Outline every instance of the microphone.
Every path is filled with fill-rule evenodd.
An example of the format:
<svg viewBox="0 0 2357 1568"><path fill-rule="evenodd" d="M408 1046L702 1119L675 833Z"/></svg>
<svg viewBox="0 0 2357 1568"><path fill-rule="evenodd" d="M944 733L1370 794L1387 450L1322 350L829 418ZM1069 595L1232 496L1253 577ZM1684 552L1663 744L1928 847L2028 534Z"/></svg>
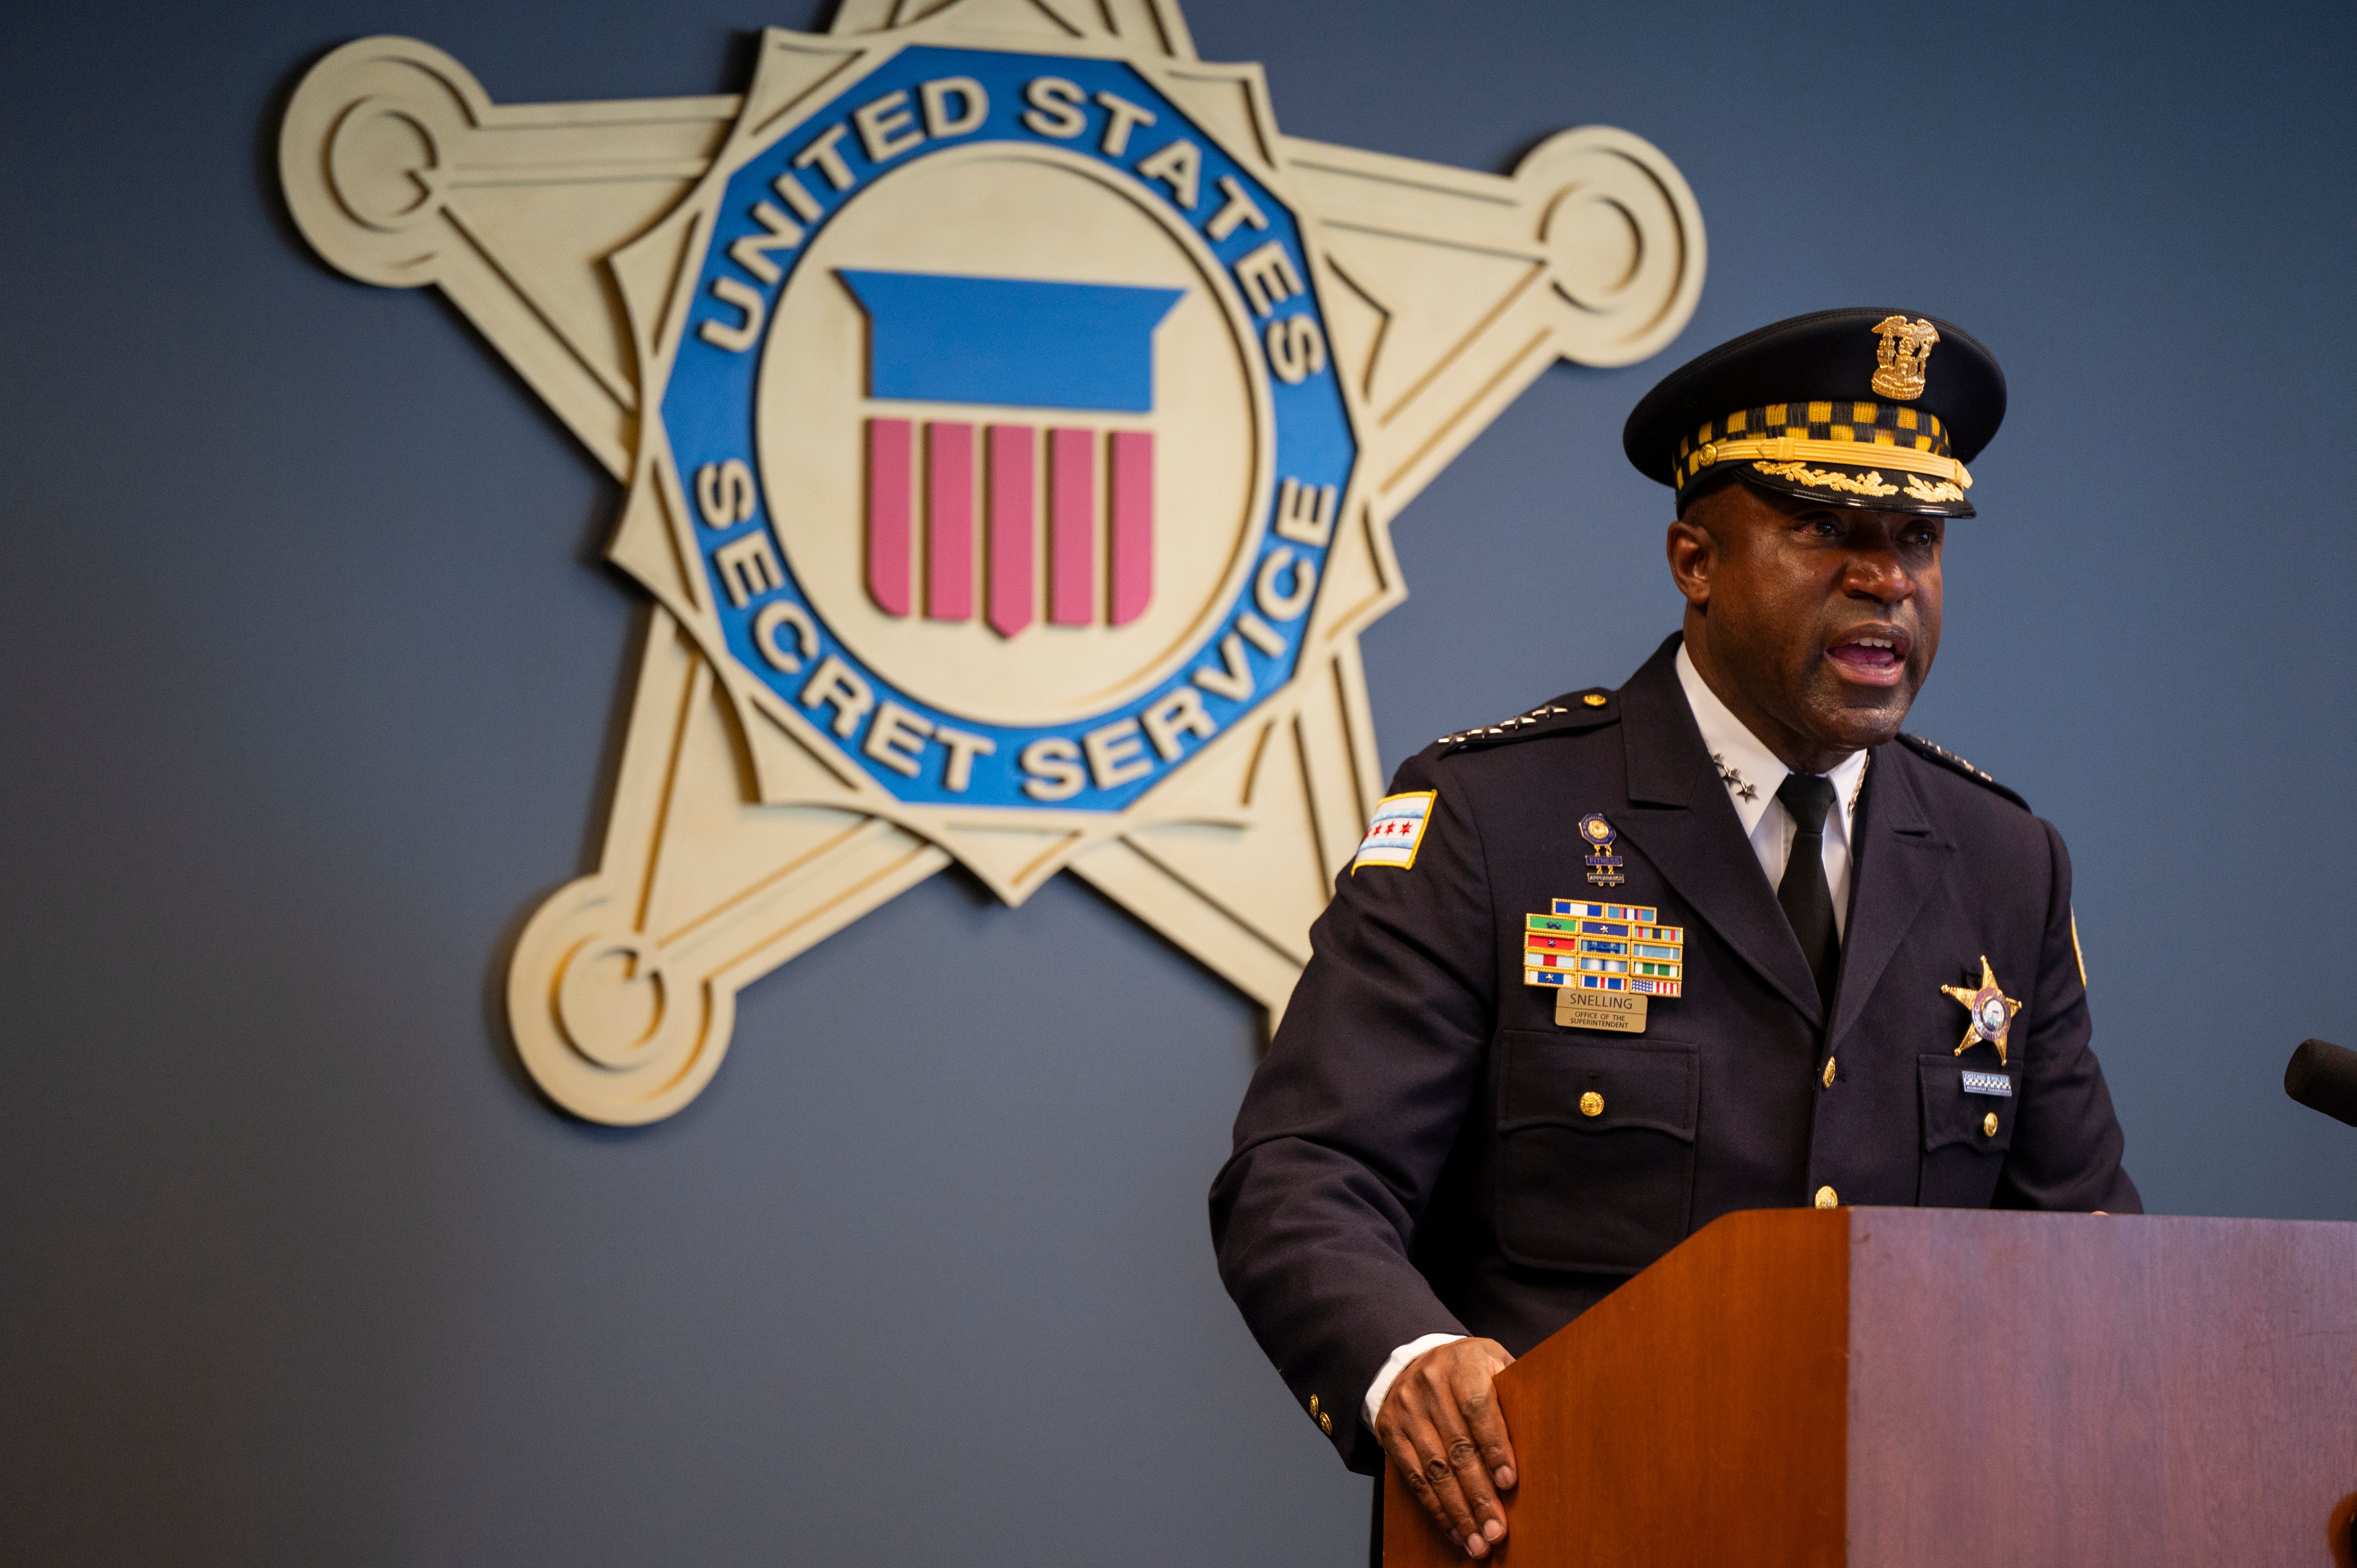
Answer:
<svg viewBox="0 0 2357 1568"><path fill-rule="evenodd" d="M2312 1037L2303 1042L2294 1052L2285 1072L2285 1089L2289 1097L2302 1104L2357 1127L2357 1052Z"/></svg>

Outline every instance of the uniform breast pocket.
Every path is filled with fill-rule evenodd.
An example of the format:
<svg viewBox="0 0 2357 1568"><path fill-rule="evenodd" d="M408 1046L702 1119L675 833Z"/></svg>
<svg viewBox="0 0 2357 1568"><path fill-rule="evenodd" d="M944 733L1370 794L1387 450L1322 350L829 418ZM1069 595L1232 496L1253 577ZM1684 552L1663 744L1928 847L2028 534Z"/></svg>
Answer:
<svg viewBox="0 0 2357 1568"><path fill-rule="evenodd" d="M1988 1207L2012 1136L2021 1076L2018 1069L2000 1069L1992 1061L1969 1065L1949 1053L1919 1057L1923 1139L1917 1203L1924 1207L1984 1208Z"/></svg>
<svg viewBox="0 0 2357 1568"><path fill-rule="evenodd" d="M1509 1031L1501 1039L1497 1218L1501 1250L1514 1263L1555 1270L1630 1274L1644 1267L1685 1237L1691 1208L1699 1095L1699 1047L1671 1042L1607 1042L1569 1035Z"/></svg>

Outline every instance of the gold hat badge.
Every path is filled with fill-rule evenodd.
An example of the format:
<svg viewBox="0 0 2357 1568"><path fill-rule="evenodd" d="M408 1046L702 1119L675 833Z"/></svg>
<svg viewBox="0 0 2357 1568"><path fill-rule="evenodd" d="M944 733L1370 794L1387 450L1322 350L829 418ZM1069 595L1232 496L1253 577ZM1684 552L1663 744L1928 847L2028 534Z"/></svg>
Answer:
<svg viewBox="0 0 2357 1568"><path fill-rule="evenodd" d="M1885 317L1873 329L1880 335L1878 355L1878 368L1869 382L1874 392L1900 401L1912 401L1925 391L1925 371L1932 349L1941 337L1929 319L1908 320L1902 314Z"/></svg>

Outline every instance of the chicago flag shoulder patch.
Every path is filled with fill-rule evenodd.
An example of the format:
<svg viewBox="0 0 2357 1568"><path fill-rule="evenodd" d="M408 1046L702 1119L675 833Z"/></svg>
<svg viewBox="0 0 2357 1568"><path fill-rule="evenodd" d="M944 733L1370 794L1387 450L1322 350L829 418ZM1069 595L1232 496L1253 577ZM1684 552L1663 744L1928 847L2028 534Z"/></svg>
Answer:
<svg viewBox="0 0 2357 1568"><path fill-rule="evenodd" d="M1380 802L1351 866L1351 873L1365 865L1382 865L1410 869L1426 828L1437 791L1419 791L1388 796Z"/></svg>

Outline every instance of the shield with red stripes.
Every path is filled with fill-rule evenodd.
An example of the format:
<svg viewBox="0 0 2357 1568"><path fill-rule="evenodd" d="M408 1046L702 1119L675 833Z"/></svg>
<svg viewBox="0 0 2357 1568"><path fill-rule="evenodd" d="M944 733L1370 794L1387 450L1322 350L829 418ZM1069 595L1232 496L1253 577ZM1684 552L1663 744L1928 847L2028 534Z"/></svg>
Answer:
<svg viewBox="0 0 2357 1568"><path fill-rule="evenodd" d="M839 274L868 318L865 584L885 615L956 623L979 618L1002 638L1014 639L1037 624L1126 626L1146 612L1154 596L1155 330L1184 291L1166 288L844 268Z"/></svg>
<svg viewBox="0 0 2357 1568"><path fill-rule="evenodd" d="M1315 639L1331 555L1343 542L1357 445L1319 300L1314 237L1249 151L1237 152L1126 63L909 47L863 81L860 104L933 103L948 127L893 154L872 153L853 118L801 126L748 153L726 177L662 396L665 509L704 580L681 596L730 660L732 686L784 729L783 748L751 753L768 798L828 800L838 787L988 865L1072 854L1287 692ZM1122 134L1089 134L1038 105L1124 103ZM1382 588L1361 570L1342 591L1359 607Z"/></svg>

